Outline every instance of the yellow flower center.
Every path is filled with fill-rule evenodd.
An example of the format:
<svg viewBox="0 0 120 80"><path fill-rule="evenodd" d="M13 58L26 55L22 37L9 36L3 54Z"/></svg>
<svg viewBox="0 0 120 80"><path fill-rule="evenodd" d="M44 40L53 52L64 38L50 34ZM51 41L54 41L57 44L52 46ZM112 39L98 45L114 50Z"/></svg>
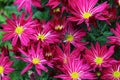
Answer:
<svg viewBox="0 0 120 80"><path fill-rule="evenodd" d="M45 35L43 34L38 34L37 39L38 40L44 41L45 39Z"/></svg>
<svg viewBox="0 0 120 80"><path fill-rule="evenodd" d="M103 58L99 57L96 57L95 62L97 62L95 63L99 65L103 63Z"/></svg>
<svg viewBox="0 0 120 80"><path fill-rule="evenodd" d="M74 38L73 35L69 34L71 35L67 35L66 40L70 42L72 42Z"/></svg>
<svg viewBox="0 0 120 80"><path fill-rule="evenodd" d="M60 30L58 31L62 30L63 26L61 25L59 25L55 27L55 30Z"/></svg>
<svg viewBox="0 0 120 80"><path fill-rule="evenodd" d="M113 77L116 78L120 78L120 72L119 71L115 71L114 73L113 71Z"/></svg>
<svg viewBox="0 0 120 80"><path fill-rule="evenodd" d="M40 63L40 59L38 58L33 58L32 61L33 65L34 63L35 65Z"/></svg>
<svg viewBox="0 0 120 80"><path fill-rule="evenodd" d="M24 29L22 26L17 26L15 30L15 33L19 35L21 35L23 33Z"/></svg>
<svg viewBox="0 0 120 80"><path fill-rule="evenodd" d="M4 71L4 67L2 66L0 66L0 73L1 75Z"/></svg>
<svg viewBox="0 0 120 80"><path fill-rule="evenodd" d="M58 7L54 9L53 12L60 12L60 8Z"/></svg>
<svg viewBox="0 0 120 80"><path fill-rule="evenodd" d="M90 18L92 15L90 12L86 12L84 13L83 14L83 18L86 19Z"/></svg>
<svg viewBox="0 0 120 80"><path fill-rule="evenodd" d="M78 79L79 77L79 73L77 72L72 72L71 74L71 78L74 79Z"/></svg>

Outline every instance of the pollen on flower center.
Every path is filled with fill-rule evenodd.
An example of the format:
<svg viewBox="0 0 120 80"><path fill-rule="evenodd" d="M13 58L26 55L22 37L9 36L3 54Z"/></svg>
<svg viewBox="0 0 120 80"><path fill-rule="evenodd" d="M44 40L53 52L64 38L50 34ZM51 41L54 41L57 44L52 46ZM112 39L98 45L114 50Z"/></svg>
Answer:
<svg viewBox="0 0 120 80"><path fill-rule="evenodd" d="M119 71L115 71L114 73L113 71L113 77L116 78L120 78L120 72Z"/></svg>
<svg viewBox="0 0 120 80"><path fill-rule="evenodd" d="M54 9L53 12L60 12L60 8L58 7Z"/></svg>
<svg viewBox="0 0 120 80"><path fill-rule="evenodd" d="M40 63L40 59L38 58L33 58L32 61L33 64L39 64Z"/></svg>
<svg viewBox="0 0 120 80"><path fill-rule="evenodd" d="M71 35L67 35L66 40L70 42L72 42L74 38L73 35L69 34Z"/></svg>
<svg viewBox="0 0 120 80"><path fill-rule="evenodd" d="M71 74L71 78L74 79L78 79L79 77L79 73L77 72L72 72Z"/></svg>
<svg viewBox="0 0 120 80"><path fill-rule="evenodd" d="M92 15L90 12L84 12L83 14L83 18L86 19L90 18Z"/></svg>
<svg viewBox="0 0 120 80"><path fill-rule="evenodd" d="M63 26L61 25L59 25L55 27L55 30L62 30Z"/></svg>
<svg viewBox="0 0 120 80"><path fill-rule="evenodd" d="M37 39L38 40L44 41L45 39L45 35L43 34L38 34Z"/></svg>
<svg viewBox="0 0 120 80"><path fill-rule="evenodd" d="M15 30L15 33L19 35L21 35L23 33L24 29L22 26L17 26Z"/></svg>
<svg viewBox="0 0 120 80"><path fill-rule="evenodd" d="M1 75L4 71L4 67L2 66L0 66L0 73Z"/></svg>
<svg viewBox="0 0 120 80"><path fill-rule="evenodd" d="M99 57L96 57L95 61L97 65L98 63L98 65L103 63L103 58Z"/></svg>

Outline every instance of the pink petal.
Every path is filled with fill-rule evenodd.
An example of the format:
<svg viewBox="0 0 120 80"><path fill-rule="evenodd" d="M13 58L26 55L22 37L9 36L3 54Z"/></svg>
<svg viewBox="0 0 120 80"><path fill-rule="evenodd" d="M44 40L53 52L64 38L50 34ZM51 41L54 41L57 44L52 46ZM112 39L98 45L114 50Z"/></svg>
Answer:
<svg viewBox="0 0 120 80"><path fill-rule="evenodd" d="M30 69L31 69L33 64L31 63L29 64L22 70L21 75L22 75Z"/></svg>

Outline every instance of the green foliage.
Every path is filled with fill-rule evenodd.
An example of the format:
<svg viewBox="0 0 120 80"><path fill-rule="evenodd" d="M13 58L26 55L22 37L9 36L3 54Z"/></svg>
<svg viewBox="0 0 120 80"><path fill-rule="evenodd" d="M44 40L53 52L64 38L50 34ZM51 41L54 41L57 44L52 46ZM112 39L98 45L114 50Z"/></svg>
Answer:
<svg viewBox="0 0 120 80"><path fill-rule="evenodd" d="M34 13L33 18L36 18L42 20L48 20L50 17L50 10L47 6L44 11L40 12L42 11L38 11Z"/></svg>

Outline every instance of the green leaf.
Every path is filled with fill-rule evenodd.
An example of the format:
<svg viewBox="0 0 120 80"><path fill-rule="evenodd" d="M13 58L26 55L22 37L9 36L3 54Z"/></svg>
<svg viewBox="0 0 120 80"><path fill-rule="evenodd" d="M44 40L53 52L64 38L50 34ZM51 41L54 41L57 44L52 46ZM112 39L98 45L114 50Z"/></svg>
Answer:
<svg viewBox="0 0 120 80"><path fill-rule="evenodd" d="M16 71L15 71L10 74L11 80L23 80L21 74L20 76L20 72Z"/></svg>
<svg viewBox="0 0 120 80"><path fill-rule="evenodd" d="M3 15L0 14L0 23L5 23L6 19Z"/></svg>

